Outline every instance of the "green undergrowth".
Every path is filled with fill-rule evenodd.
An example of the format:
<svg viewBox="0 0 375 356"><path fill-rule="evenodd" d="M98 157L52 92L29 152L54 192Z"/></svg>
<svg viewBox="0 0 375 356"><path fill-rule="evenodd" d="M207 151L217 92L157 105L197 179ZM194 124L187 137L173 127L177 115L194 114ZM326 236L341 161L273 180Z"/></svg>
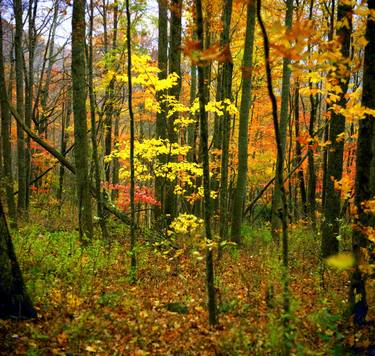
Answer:
<svg viewBox="0 0 375 356"><path fill-rule="evenodd" d="M216 261L216 274L215 278L220 326L211 330L207 324L204 258L197 258L196 250L189 244L189 249L176 255L164 254L159 244L155 247L149 236L138 236L137 257L138 261L137 284L129 284L128 230L112 221L110 242L96 238L85 247L81 247L77 231L49 231L39 224L29 225L12 234L27 288L40 316L37 321L6 325L14 336L5 339L6 348L30 354L67 354L95 353L104 354L174 354L221 354L225 355L258 354L278 354L282 348L284 330L282 304L280 244L273 242L267 224L262 228L243 227L243 244L239 249L229 245L221 261ZM345 281L347 274L328 269L324 270L325 286L322 286L321 265L319 258L319 240L314 232L305 227L297 226L290 229L290 311L287 335L293 354L344 354L342 347L346 336L342 328L347 292Z"/></svg>

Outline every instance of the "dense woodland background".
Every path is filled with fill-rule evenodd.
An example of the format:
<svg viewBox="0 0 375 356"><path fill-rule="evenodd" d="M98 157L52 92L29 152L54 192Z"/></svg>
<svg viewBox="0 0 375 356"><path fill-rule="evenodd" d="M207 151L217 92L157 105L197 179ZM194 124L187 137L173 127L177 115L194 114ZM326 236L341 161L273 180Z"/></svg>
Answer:
<svg viewBox="0 0 375 356"><path fill-rule="evenodd" d="M251 354L316 355L373 354L375 350L374 256L375 224L375 1L322 0L192 0L126 1L98 0L0 0L0 105L1 111L0 180L0 354L213 354L224 355Z"/></svg>

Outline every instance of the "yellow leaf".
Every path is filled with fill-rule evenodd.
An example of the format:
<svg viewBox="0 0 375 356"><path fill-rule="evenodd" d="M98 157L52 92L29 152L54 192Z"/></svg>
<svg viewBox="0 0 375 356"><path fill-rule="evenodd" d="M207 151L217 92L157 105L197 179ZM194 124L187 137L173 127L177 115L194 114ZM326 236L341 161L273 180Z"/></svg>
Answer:
<svg viewBox="0 0 375 356"><path fill-rule="evenodd" d="M86 345L85 350L91 353L96 353L97 350L96 347L91 346L87 346Z"/></svg>
<svg viewBox="0 0 375 356"><path fill-rule="evenodd" d="M340 270L345 270L350 268L354 265L355 261L354 257L352 253L344 252L332 256L327 258L325 261L328 266L333 267Z"/></svg>

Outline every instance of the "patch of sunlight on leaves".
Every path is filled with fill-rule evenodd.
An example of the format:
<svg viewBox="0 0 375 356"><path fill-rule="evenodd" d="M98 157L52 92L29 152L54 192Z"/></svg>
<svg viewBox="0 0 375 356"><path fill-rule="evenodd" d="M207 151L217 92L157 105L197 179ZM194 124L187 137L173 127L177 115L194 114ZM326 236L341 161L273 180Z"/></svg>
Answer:
<svg viewBox="0 0 375 356"><path fill-rule="evenodd" d="M325 261L328 266L341 270L345 270L350 268L354 265L355 261L353 254L348 252L343 252L338 254L328 257Z"/></svg>

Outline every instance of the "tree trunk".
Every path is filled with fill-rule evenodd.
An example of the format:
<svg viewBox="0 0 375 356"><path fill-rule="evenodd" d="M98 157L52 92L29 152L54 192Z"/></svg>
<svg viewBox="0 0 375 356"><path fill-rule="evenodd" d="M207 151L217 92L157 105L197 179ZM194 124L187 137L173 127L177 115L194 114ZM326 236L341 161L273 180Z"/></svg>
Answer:
<svg viewBox="0 0 375 356"><path fill-rule="evenodd" d="M75 148L74 149L75 156L76 176L77 192L79 215L79 228L81 240L85 237L89 239L93 238L93 232L92 213L90 191L90 185L88 171L88 148L87 125L86 101L85 38L85 0L74 0L73 4L72 25L72 65L73 97L74 127Z"/></svg>
<svg viewBox="0 0 375 356"><path fill-rule="evenodd" d="M113 9L113 31L112 48L114 51L117 47L118 27L118 3L116 2ZM119 142L119 121L120 109L116 108L114 111L114 123L113 142L115 148ZM115 187L119 182L119 174L120 166L118 157L114 157L112 161L112 183ZM112 191L112 199L115 200L118 195L118 191L114 189Z"/></svg>
<svg viewBox="0 0 375 356"><path fill-rule="evenodd" d="M290 314L289 287L289 256L288 223L287 214L288 212L286 192L284 187L283 172L284 151L282 146L281 131L278 118L278 114L277 101L273 91L272 78L270 59L270 49L268 37L261 15L261 0L257 0L257 18L261 28L264 45L265 60L267 80L267 86L268 92L272 105L272 114L275 136L277 151L277 163L275 176L278 181L281 197L281 207L279 215L282 225L282 268L281 279L283 290L283 313L282 317L284 330L283 331L283 355L290 355L290 332L289 328Z"/></svg>
<svg viewBox="0 0 375 356"><path fill-rule="evenodd" d="M300 128L299 123L299 86L297 82L295 93L295 108L294 106L295 114L295 125L296 147L296 162L300 162L302 156L301 145L299 141L299 137L300 133L299 128ZM305 218L307 214L307 202L305 185L303 168L301 166L298 170L297 176L299 185L299 189L301 196L303 215Z"/></svg>
<svg viewBox="0 0 375 356"><path fill-rule="evenodd" d="M282 154L276 158L277 160L281 157L285 158L286 135L288 120L288 111L289 99L290 81L291 71L289 67L291 60L284 56L283 63L282 88L281 97L280 120L279 127L280 125L280 139ZM274 190L273 192L272 207L271 224L272 234L275 239L278 239L279 233L282 223L280 218L281 204L282 206L281 197L281 188L279 184L283 180L276 177ZM286 30L291 30L293 14L293 0L287 0L286 6L287 6L285 18L285 24ZM284 162L281 162L282 172ZM281 164L277 161L276 166Z"/></svg>
<svg viewBox="0 0 375 356"><path fill-rule="evenodd" d="M328 154L328 150L326 146L324 149L323 155L322 174L322 209L324 209L326 199L327 185L327 176ZM330 25L330 29L328 35L328 41L332 41L333 39L334 34L335 12L335 0L331 0L331 4ZM324 142L327 142L329 138L329 125L327 124L324 130Z"/></svg>
<svg viewBox="0 0 375 356"><path fill-rule="evenodd" d="M66 130L70 125L70 117L72 109L71 96L71 91L69 90L67 94L66 101L64 104L65 111L62 116L61 140L60 145L60 150L63 155L67 154L66 153L69 136ZM59 211L61 212L63 192L63 185L65 169L63 165L60 165L59 170L59 185L57 195L57 200L60 202L59 207Z"/></svg>
<svg viewBox="0 0 375 356"><path fill-rule="evenodd" d="M104 207L103 203L104 199L103 193L101 187L99 159L97 139L97 135L95 113L95 97L93 85L93 43L94 11L94 7L93 0L90 0L90 11L89 34L88 63L88 78L89 90L90 108L91 128L92 158L94 167L95 187L97 199L97 213L102 234L102 238L107 241L108 235L104 211Z"/></svg>
<svg viewBox="0 0 375 356"><path fill-rule="evenodd" d="M158 79L162 80L167 77L168 65L168 13L166 0L159 0L158 3L159 8L158 31L158 67L160 71L158 74ZM165 92L159 91L157 94L157 99L160 106L160 112L157 113L156 122L156 137L159 139L167 139L167 129L166 108L163 102ZM160 202L161 206L155 206L154 212L158 227L159 228L163 228L163 222L158 220L163 220L162 214L165 203L164 191L165 189L165 179L162 177L156 177L155 182L155 191L157 200ZM165 156L159 156L160 163L165 163Z"/></svg>
<svg viewBox="0 0 375 356"><path fill-rule="evenodd" d="M22 0L14 0L14 11L16 23L15 40L16 77L16 86L17 108L18 113L23 122L25 118L24 103L24 81L23 58L22 38L23 36L23 18ZM17 157L18 179L18 202L17 206L19 215L23 216L26 212L26 172L25 149L25 143L23 130L18 123L17 126Z"/></svg>
<svg viewBox="0 0 375 356"><path fill-rule="evenodd" d="M316 227L316 178L315 169L314 154L313 150L309 146L308 151L308 180L307 199L308 213L311 220L312 226L314 230ZM317 113L317 96L310 93L310 112L309 131L309 135L310 139L314 139L314 127L316 119ZM313 14L314 0L310 0L309 16L309 20L312 20ZM313 85L310 80L309 85L310 89L312 89ZM311 52L311 46L309 45L308 51Z"/></svg>
<svg viewBox="0 0 375 356"><path fill-rule="evenodd" d="M28 65L28 77L26 90L25 103L25 124L29 127L31 127L32 119L33 94L34 80L34 64L35 50L36 36L35 23L38 1L39 0L30 0L29 3L28 15L29 19L28 40L28 48L29 52ZM28 208L30 199L29 182L31 181L32 169L32 161L31 163L32 156L29 137L26 137L26 145L27 145L25 157L26 173L26 207Z"/></svg>
<svg viewBox="0 0 375 356"><path fill-rule="evenodd" d="M350 299L351 314L354 315L354 323L364 325L368 308L366 299L365 278L358 266L363 258L361 248L366 248L369 244L366 232L365 231L366 227L375 227L375 213L365 209L363 203L375 198L375 126L374 117L367 114L364 119L359 120L356 166L355 189L355 205L357 209L357 214L353 231L353 251L356 258L356 268L351 278L350 295ZM362 106L375 109L375 21L370 15L367 20L366 38L368 42L365 48L363 78ZM368 6L370 10L375 11L375 1L368 0Z"/></svg>
<svg viewBox="0 0 375 356"><path fill-rule="evenodd" d="M135 177L134 154L135 129L135 125L132 102L132 81L131 70L132 66L131 47L131 17L129 5L129 0L126 0L127 36L127 42L128 66L127 70L128 80L128 103L130 122L130 198L131 220L131 226L130 249L131 260L130 273L131 283L135 283L136 279L136 235L135 212L135 203L134 199L135 195Z"/></svg>
<svg viewBox="0 0 375 356"><path fill-rule="evenodd" d="M48 117L45 115L47 107L47 102L49 95L49 89L51 82L52 76L52 72L53 64L56 62L54 53L55 47L55 40L57 24L58 16L59 4L56 0L54 6L54 11L51 28L48 50L48 64L45 83L42 90L41 95L41 99L42 115L40 119L40 132L43 132L46 138L48 134Z"/></svg>
<svg viewBox="0 0 375 356"><path fill-rule="evenodd" d="M8 213L11 219L11 226L17 226L17 214L13 191L13 176L11 144L10 138L11 134L10 130L11 124L11 118L7 100L7 92L5 80L3 49L3 41L2 18L0 12L0 85L0 94L1 116L1 128L3 165L3 172L7 203L8 209Z"/></svg>
<svg viewBox="0 0 375 356"><path fill-rule="evenodd" d="M208 131L207 114L204 106L207 104L207 65L202 64L198 66L198 84L199 96L200 118L200 125L201 133L200 137L203 166L204 207L204 217L206 237L207 242L212 242L211 225L211 209L210 186L209 156L208 149ZM217 325L217 314L216 299L214 283L214 276L213 253L211 248L207 247L206 250L206 281L208 300L209 323L212 325ZM196 0L195 3L196 8L197 34L198 40L200 43L200 49L203 50L203 45L204 41L203 36L203 26L202 7L201 0Z"/></svg>
<svg viewBox="0 0 375 356"><path fill-rule="evenodd" d="M255 29L256 5L255 0L247 4L247 14L246 31L244 47L243 67L242 72L242 91L239 124L238 147L238 169L237 184L234 198L232 214L231 238L235 243L240 243L241 237L241 227L243 212L243 208L246 194L246 190L248 163L248 130L249 112L251 105L252 70L253 62L254 33Z"/></svg>
<svg viewBox="0 0 375 356"><path fill-rule="evenodd" d="M32 303L26 291L22 275L15 253L10 234L8 228L4 211L0 199L0 319L6 319L10 318L14 319L26 319L36 317L36 313L33 308Z"/></svg>
<svg viewBox="0 0 375 356"><path fill-rule="evenodd" d="M223 65L222 78L222 93L223 95L221 99L224 104L224 112L222 126L221 160L221 171L219 204L220 216L220 237L223 241L227 240L228 230L228 174L229 152L230 130L230 116L225 103L226 100L232 100L232 95L231 91L232 87L232 82L233 64L231 56L227 57ZM230 29L232 9L232 0L224 0L223 25L223 30L221 38L221 48L227 48L228 54L230 53Z"/></svg>
<svg viewBox="0 0 375 356"><path fill-rule="evenodd" d="M182 0L171 0L171 18L170 37L169 60L169 73L176 73L179 77L176 85L169 89L169 95L173 96L177 102L180 98L181 84L181 36L182 24L181 20L182 12ZM175 193L174 195L174 190L176 182L168 182L166 189L166 196L164 209L168 225L177 214L177 201ZM168 124L168 137L170 144L178 142L177 134L174 129L174 120L178 117L178 113L174 113L170 118Z"/></svg>
<svg viewBox="0 0 375 356"><path fill-rule="evenodd" d="M329 138L331 145L328 153L326 191L325 205L323 210L322 237L322 256L325 257L338 253L339 247L339 242L337 238L339 234L340 225L339 220L340 216L341 196L341 192L334 189L334 181L340 181L342 177L343 161L344 141L341 136L338 141L338 136L345 133L345 118L342 114L332 111L329 128ZM338 76L337 83L341 89L340 98L338 102L339 106L344 107L346 103L345 95L347 91L350 78L350 71L348 62L350 59L350 50L352 27L352 7L340 2L338 6L337 20L339 24L343 21L348 21L348 27L342 26L336 31L341 41L341 49L342 61L339 68L338 64L336 74Z"/></svg>

